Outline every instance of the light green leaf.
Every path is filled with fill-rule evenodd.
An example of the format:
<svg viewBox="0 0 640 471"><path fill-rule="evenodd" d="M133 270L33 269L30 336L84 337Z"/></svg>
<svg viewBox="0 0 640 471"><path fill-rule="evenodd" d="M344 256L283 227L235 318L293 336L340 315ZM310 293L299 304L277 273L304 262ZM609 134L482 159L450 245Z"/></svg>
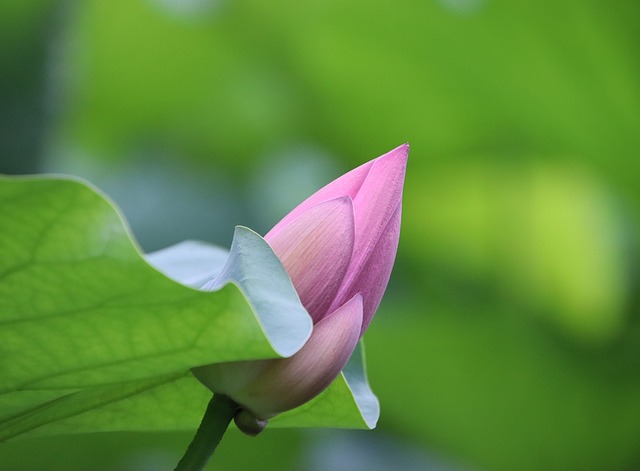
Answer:
<svg viewBox="0 0 640 471"><path fill-rule="evenodd" d="M229 283L214 294L193 290L169 280L146 263L130 239L120 218L111 205L84 184L72 179L0 179L0 215L3 225L0 234L0 311L2 327L0 332L2 384L1 393L24 389L71 389L145 378L182 371L194 365L222 361L275 357L281 342L288 343L292 338L266 338L256 317L265 314L258 309L254 312L236 285ZM273 277L287 276L278 262ZM307 340L308 330L298 337L298 348ZM304 320L307 316L299 304L298 312ZM289 284L289 297L294 288ZM271 264L278 260L272 255Z"/></svg>
<svg viewBox="0 0 640 471"><path fill-rule="evenodd" d="M284 269L264 240L249 229L237 227L230 254L221 269L226 251L201 243L189 242L143 257L132 240L120 215L104 197L81 181L68 178L0 178L0 353L0 441L19 436L122 430L195 430L211 393L193 378L188 369L202 364L293 355L310 335L311 323ZM359 350L344 374L324 394L280 422L280 426L327 426L360 427L373 426L377 417L368 408L364 420L359 408L360 397L368 397L368 403L378 406L366 383ZM197 286L210 278L203 291L185 285ZM325 416L328 406L334 412Z"/></svg>
<svg viewBox="0 0 640 471"><path fill-rule="evenodd" d="M210 393L190 374L177 374L163 377L98 388L92 388L68 395L44 405L33 413L28 413L16 420L6 422L0 430L0 440L20 434L30 436L105 431L194 431L210 398ZM270 421L269 427L301 427L374 428L379 417L379 402L368 386L364 366L364 347L360 344L344 371L327 390L311 401L298 408L280 415Z"/></svg>

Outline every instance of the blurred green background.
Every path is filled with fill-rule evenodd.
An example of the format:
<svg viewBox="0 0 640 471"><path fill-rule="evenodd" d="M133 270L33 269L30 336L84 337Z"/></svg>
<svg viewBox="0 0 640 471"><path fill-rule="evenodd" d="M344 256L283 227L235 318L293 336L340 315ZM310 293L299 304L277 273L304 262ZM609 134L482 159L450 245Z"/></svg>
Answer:
<svg viewBox="0 0 640 471"><path fill-rule="evenodd" d="M9 174L59 172L85 176L105 191L122 207L142 248L151 251L188 238L228 245L235 224L244 224L264 233L300 200L336 176L407 141L412 145L405 190L402 239L389 291L367 336L369 377L383 407L376 431L268 430L254 440L230 431L210 466L210 470L577 470L640 470L640 240L640 5L637 1L557 0L432 0L295 2L291 0L92 0L82 1L6 0L0 4L0 172ZM178 431L174 434L103 434L34 439L0 444L0 469L121 470L171 469L192 434Z"/></svg>

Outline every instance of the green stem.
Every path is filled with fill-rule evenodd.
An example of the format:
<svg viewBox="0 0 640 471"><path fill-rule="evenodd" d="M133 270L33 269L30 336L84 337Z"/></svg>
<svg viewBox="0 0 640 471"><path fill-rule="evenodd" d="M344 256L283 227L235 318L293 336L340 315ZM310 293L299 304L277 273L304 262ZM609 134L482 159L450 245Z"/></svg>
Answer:
<svg viewBox="0 0 640 471"><path fill-rule="evenodd" d="M215 394L208 405L199 428L184 455L175 469L175 471L202 471L215 451L215 450L237 410L237 405L229 398L223 395Z"/></svg>

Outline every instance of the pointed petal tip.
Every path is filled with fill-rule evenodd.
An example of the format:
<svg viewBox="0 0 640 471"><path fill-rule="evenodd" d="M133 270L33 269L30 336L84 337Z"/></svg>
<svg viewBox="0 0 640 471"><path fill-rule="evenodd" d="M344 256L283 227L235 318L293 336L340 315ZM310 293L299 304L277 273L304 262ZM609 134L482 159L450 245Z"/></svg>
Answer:
<svg viewBox="0 0 640 471"><path fill-rule="evenodd" d="M337 218L343 223L343 228L352 228L354 223L355 215L354 202L351 196L347 195L342 196L338 196L320 203L309 209L312 210L316 210L318 216L332 215L332 217Z"/></svg>
<svg viewBox="0 0 640 471"><path fill-rule="evenodd" d="M345 205L349 207L353 207L353 200L351 196L347 195L342 195L344 196L339 196L329 200L326 202L332 202L337 205Z"/></svg>
<svg viewBox="0 0 640 471"><path fill-rule="evenodd" d="M341 306L336 309L331 311L329 315L325 317L325 319L330 318L335 315L337 317L342 317L350 325L358 325L362 328L364 320L364 299L361 293L359 291L347 301L342 304Z"/></svg>
<svg viewBox="0 0 640 471"><path fill-rule="evenodd" d="M373 160L374 165L372 167L363 186L366 186L368 181L375 181L379 178L383 179L378 184L376 191L379 191L380 188L389 188L389 185L403 187L409 152L409 145L406 143Z"/></svg>
<svg viewBox="0 0 640 471"><path fill-rule="evenodd" d="M358 292L348 301L344 304L344 307L348 305L351 310L352 308L355 312L360 311L360 313L362 313L363 307L364 302L362 294Z"/></svg>
<svg viewBox="0 0 640 471"><path fill-rule="evenodd" d="M340 195L342 196L337 196L318 203L309 208L309 210L313 209L317 209L321 214L337 210L346 214L351 215L353 211L354 202L350 195Z"/></svg>
<svg viewBox="0 0 640 471"><path fill-rule="evenodd" d="M342 323L340 330L347 330L351 328L355 329L358 325L361 329L364 318L364 299L361 293L358 292L346 302L336 309L323 319L324 320L329 322ZM341 321L337 319L341 317Z"/></svg>
<svg viewBox="0 0 640 471"><path fill-rule="evenodd" d="M409 142L407 142L393 149L385 155L390 154L392 154L397 157L402 157L406 159L407 158L410 151L410 146Z"/></svg>
<svg viewBox="0 0 640 471"><path fill-rule="evenodd" d="M391 165L406 168L409 153L410 149L409 142L401 145L382 155L376 159L374 159L375 162L379 162L383 161L387 162Z"/></svg>

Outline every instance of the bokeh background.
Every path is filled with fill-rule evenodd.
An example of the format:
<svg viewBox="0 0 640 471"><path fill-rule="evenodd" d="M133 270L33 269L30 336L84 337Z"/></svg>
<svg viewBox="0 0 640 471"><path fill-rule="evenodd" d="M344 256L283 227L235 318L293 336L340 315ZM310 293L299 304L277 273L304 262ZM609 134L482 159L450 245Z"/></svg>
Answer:
<svg viewBox="0 0 640 471"><path fill-rule="evenodd" d="M265 232L303 197L347 170L408 141L412 147L405 189L403 231L396 266L387 295L366 338L370 381L382 403L382 415L376 431L268 430L254 440L229 431L210 470L498 470L640 470L640 241L640 4L632 0L396 0L327 0L312 2L285 0L105 0L70 1L4 0L0 5L0 172L11 174L61 172L87 177L119 203L143 249L150 251L190 238L228 245L236 223ZM0 469L171 470L190 438L189 432L137 434L98 434L25 440L0 445Z"/></svg>

